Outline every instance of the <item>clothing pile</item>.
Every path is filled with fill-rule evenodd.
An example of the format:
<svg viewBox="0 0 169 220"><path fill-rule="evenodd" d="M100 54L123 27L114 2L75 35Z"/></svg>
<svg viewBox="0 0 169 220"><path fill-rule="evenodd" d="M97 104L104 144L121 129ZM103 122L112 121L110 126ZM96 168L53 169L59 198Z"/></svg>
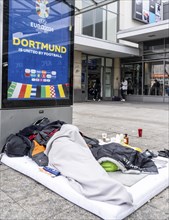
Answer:
<svg viewBox="0 0 169 220"><path fill-rule="evenodd" d="M7 137L6 142L2 150L2 152L6 151L6 154L10 157L18 157L28 155L33 160L40 166L47 166L48 164L48 158L44 153L48 140L52 137L54 133L58 131L65 122L57 120L58 121L50 122L48 118L44 117L21 130L18 133L9 135L9 137Z"/></svg>
<svg viewBox="0 0 169 220"><path fill-rule="evenodd" d="M81 133L77 127L58 120L59 121L50 122L48 118L43 118L24 128L15 135L15 141L19 137L19 142L14 143L14 139L7 138L7 141L4 150L8 156L19 156L14 154L15 151L22 147L26 147L25 155L27 155L33 159L39 166L49 166L57 170L68 179L70 184L75 190L88 198L99 201L106 201L107 203L119 205L126 204L131 205L133 201L132 197L122 184L111 178L103 167L99 163L106 161L112 162L124 173L139 173L143 172L150 173L158 173L157 168L153 161L134 149L125 147L119 144L115 143L100 145L98 140L93 138L88 137ZM12 150L13 154L9 154L9 150L13 147L16 150Z"/></svg>
<svg viewBox="0 0 169 220"><path fill-rule="evenodd" d="M11 134L7 139L3 151L6 151L6 154L11 157L28 155L31 158L40 166L48 166L48 158L46 154L45 155L46 146L50 138L57 132L61 129L62 125L67 124L63 121L58 120L50 123L49 119L44 117L21 130L15 135ZM108 144L100 145L97 139L85 136L82 132L79 131L79 135L83 138L88 146L94 157L100 164L103 164L103 169L105 162L110 162L114 164L120 170L124 173L158 173L157 167L151 159L150 157L147 157L147 154L139 152L131 148L125 147L120 144L112 142Z"/></svg>

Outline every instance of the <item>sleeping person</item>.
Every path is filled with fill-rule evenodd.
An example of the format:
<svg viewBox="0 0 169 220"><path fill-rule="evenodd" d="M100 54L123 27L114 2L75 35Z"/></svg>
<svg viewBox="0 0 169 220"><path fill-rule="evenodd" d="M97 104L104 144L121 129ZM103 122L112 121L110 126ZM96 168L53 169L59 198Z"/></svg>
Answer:
<svg viewBox="0 0 169 220"><path fill-rule="evenodd" d="M132 205L133 200L131 195L122 184L112 179L106 172L99 164L94 157L91 152L83 138L80 134L79 130L76 126L68 124L64 124L59 131L54 134L49 140L46 146L45 154L48 156L49 161L49 165L57 169L66 177L67 177L72 187L81 194L90 199L109 203L115 205L124 205L122 204Z"/></svg>

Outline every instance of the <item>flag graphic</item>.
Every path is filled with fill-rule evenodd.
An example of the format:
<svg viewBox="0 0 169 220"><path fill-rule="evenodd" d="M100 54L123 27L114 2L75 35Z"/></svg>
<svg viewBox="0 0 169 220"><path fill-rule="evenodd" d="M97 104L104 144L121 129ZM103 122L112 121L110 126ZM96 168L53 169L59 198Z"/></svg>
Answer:
<svg viewBox="0 0 169 220"><path fill-rule="evenodd" d="M22 85L22 83L11 82L11 83L8 89L8 98L18 98L19 96Z"/></svg>
<svg viewBox="0 0 169 220"><path fill-rule="evenodd" d="M16 83L15 82L11 82L8 88L8 90L7 94L8 98L11 98L14 91L16 87Z"/></svg>
<svg viewBox="0 0 169 220"><path fill-rule="evenodd" d="M24 97L26 90L26 84L23 84L21 87L21 88L18 98L24 98Z"/></svg>
<svg viewBox="0 0 169 220"><path fill-rule="evenodd" d="M70 85L66 84L61 85L63 86L64 94L65 92L65 97L68 97L69 93L69 86Z"/></svg>
<svg viewBox="0 0 169 220"><path fill-rule="evenodd" d="M34 98L64 98L68 97L69 93L69 85L67 84L49 85L44 85L40 86L29 84L24 84L16 82L11 82L9 83L8 92L8 98L17 98L21 99Z"/></svg>
<svg viewBox="0 0 169 220"><path fill-rule="evenodd" d="M37 86L36 97L39 98L56 98L56 94L55 87L52 85L49 85L45 86Z"/></svg>
<svg viewBox="0 0 169 220"><path fill-rule="evenodd" d="M56 98L55 86L54 88L54 86L50 86L50 92L51 98Z"/></svg>
<svg viewBox="0 0 169 220"><path fill-rule="evenodd" d="M65 98L65 95L62 84L58 84L58 88L59 92L61 98Z"/></svg>
<svg viewBox="0 0 169 220"><path fill-rule="evenodd" d="M32 85L31 91L30 98L36 98L37 86L36 85Z"/></svg>
<svg viewBox="0 0 169 220"><path fill-rule="evenodd" d="M11 82L11 83L8 89L8 98L22 98L20 99L26 98L30 98L32 86L31 84L24 84L15 82Z"/></svg>

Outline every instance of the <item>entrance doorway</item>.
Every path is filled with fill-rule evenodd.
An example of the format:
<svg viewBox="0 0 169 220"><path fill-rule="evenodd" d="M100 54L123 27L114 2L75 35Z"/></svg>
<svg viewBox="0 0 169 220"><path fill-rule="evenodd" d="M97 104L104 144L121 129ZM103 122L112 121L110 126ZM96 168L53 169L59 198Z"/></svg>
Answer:
<svg viewBox="0 0 169 220"><path fill-rule="evenodd" d="M96 83L96 80L99 80L101 82L102 74L102 58L90 56L88 58L88 100L92 100L94 96L93 92L94 92L93 88L95 83ZM102 83L101 83L101 87L102 87Z"/></svg>
<svg viewBox="0 0 169 220"><path fill-rule="evenodd" d="M101 96L102 100L111 100L113 91L113 59L109 58L100 57L89 55L83 54L82 59L82 90L85 92L82 94L85 94L85 100L93 100L94 96L93 91L93 87L96 82L96 80L99 80L101 85Z"/></svg>
<svg viewBox="0 0 169 220"><path fill-rule="evenodd" d="M128 87L127 94L130 95L142 95L142 63L136 63L132 64L122 64L122 78L126 79L128 82Z"/></svg>
<svg viewBox="0 0 169 220"><path fill-rule="evenodd" d="M144 88L147 88L147 90L144 89L144 95L150 95L163 96L164 90L164 76L165 78L166 74L164 74L164 66L163 61L154 61L152 62L145 62L144 65L144 80L143 84Z"/></svg>
<svg viewBox="0 0 169 220"><path fill-rule="evenodd" d="M105 70L103 82L103 96L104 100L110 100L112 97L112 68L107 68L106 66Z"/></svg>

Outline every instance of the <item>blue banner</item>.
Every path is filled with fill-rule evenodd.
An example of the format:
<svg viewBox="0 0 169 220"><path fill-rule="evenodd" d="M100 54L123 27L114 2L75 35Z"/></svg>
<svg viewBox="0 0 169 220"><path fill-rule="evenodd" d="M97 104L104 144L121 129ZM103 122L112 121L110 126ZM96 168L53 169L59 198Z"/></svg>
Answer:
<svg viewBox="0 0 169 220"><path fill-rule="evenodd" d="M7 97L9 100L13 99L22 100L51 99L64 99L69 98L70 63L71 31L71 22L70 7L67 5L59 1L47 0L23 0L21 1L13 0L9 2L9 21L8 66L8 93Z"/></svg>

